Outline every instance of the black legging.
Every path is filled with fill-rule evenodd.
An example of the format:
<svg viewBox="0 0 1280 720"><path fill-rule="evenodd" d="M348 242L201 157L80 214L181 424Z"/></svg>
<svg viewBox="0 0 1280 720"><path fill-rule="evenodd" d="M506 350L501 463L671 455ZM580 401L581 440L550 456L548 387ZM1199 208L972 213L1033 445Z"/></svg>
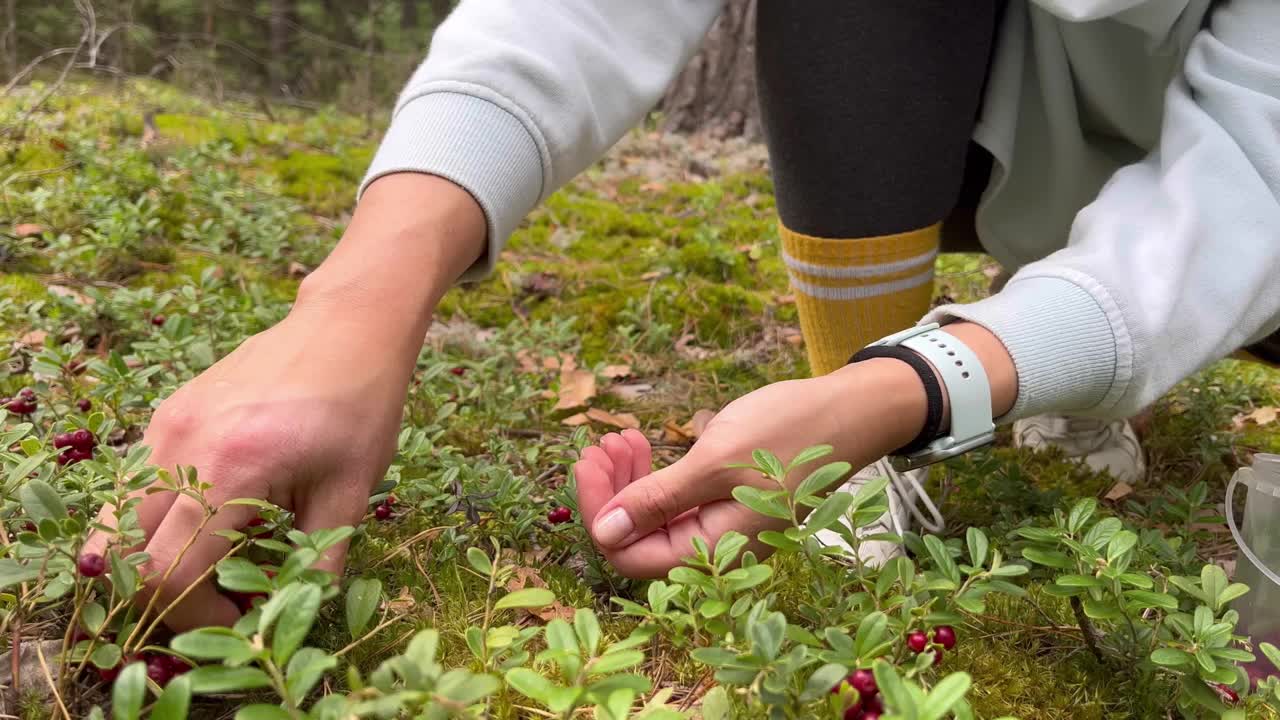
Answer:
<svg viewBox="0 0 1280 720"><path fill-rule="evenodd" d="M792 231L821 237L850 238L899 233L921 228L948 218L959 203L974 206L991 170L989 156L969 141L979 108L1003 0L758 0L756 57L759 97L781 222Z"/></svg>

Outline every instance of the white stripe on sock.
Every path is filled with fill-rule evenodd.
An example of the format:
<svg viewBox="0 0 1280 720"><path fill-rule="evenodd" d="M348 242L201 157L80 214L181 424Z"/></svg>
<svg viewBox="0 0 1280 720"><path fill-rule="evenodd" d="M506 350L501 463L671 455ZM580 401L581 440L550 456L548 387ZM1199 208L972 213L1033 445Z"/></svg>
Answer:
<svg viewBox="0 0 1280 720"><path fill-rule="evenodd" d="M793 272L791 276L791 284L793 288L812 297L829 300L849 300L880 296L913 288L932 282L934 273L931 265L927 270L919 274L892 281L867 285L843 287L827 287L812 284L800 279Z"/></svg>
<svg viewBox="0 0 1280 720"><path fill-rule="evenodd" d="M789 268L814 276L828 278L865 278L897 273L925 263L933 264L939 250L935 248L923 254L897 261L882 264L843 266L820 265L802 261L790 255L784 250L781 255L785 263Z"/></svg>

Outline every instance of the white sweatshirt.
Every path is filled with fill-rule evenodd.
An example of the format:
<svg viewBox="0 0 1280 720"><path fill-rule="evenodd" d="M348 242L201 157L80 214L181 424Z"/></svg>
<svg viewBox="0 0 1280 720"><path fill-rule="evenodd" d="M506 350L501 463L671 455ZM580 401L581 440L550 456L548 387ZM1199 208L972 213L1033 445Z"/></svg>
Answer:
<svg viewBox="0 0 1280 720"><path fill-rule="evenodd" d="M976 303L941 307L923 321L963 318L986 327L1004 342L1017 367L1020 394L1007 420L1048 411L1118 417L1133 414L1193 372L1280 327L1280 0L1012 0L1000 30L982 115L973 135L996 158L992 179L978 210L977 229L987 251L1008 267L1020 269L1001 293ZM446 177L471 192L487 214L489 251L470 276L487 273L510 233L533 207L594 162L646 114L697 46L722 4L715 0L464 0L435 33L428 57L405 88L364 185L389 172L418 171Z"/></svg>

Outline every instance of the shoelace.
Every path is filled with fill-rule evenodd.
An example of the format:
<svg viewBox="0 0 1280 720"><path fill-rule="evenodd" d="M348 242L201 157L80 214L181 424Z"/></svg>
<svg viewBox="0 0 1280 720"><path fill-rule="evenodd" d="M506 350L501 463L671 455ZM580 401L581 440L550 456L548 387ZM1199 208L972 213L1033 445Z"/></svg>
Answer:
<svg viewBox="0 0 1280 720"><path fill-rule="evenodd" d="M901 535L905 532L906 528L899 526L897 506L900 501L897 496L901 495L906 502L906 509L920 526L931 533L941 533L945 528L945 520L927 492L912 473L899 473L885 458L876 462L876 469L889 480L892 490L886 493L890 509L888 514L891 528L896 534ZM932 519L926 518L917 505L922 503Z"/></svg>

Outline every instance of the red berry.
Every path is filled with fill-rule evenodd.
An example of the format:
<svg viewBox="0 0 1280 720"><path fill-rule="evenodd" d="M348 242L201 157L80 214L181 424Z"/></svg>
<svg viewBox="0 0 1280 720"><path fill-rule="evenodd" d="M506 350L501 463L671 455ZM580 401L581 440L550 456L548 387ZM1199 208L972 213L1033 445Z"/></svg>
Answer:
<svg viewBox="0 0 1280 720"><path fill-rule="evenodd" d="M928 638L924 632L916 630L908 634L906 639L908 647L914 652L918 654L924 651L928 645Z"/></svg>
<svg viewBox="0 0 1280 720"><path fill-rule="evenodd" d="M881 716L881 712L868 711L861 716L860 720L880 720Z"/></svg>
<svg viewBox="0 0 1280 720"><path fill-rule="evenodd" d="M8 401L6 406L9 411L19 415L28 415L34 413L39 405L35 401L22 398L15 398Z"/></svg>
<svg viewBox="0 0 1280 720"><path fill-rule="evenodd" d="M883 702L880 696L876 695L865 699L863 703L863 709L865 713L876 713L878 715L884 712L884 707Z"/></svg>
<svg viewBox="0 0 1280 720"><path fill-rule="evenodd" d="M845 709L843 716L843 720L861 720L865 717L859 703L857 702Z"/></svg>
<svg viewBox="0 0 1280 720"><path fill-rule="evenodd" d="M235 604L242 614L248 614L254 607L256 601L267 597L267 593L255 592L247 593L229 590L223 590L223 593Z"/></svg>
<svg viewBox="0 0 1280 720"><path fill-rule="evenodd" d="M935 655L933 665L938 667L942 662L945 651L941 648L934 648Z"/></svg>
<svg viewBox="0 0 1280 720"><path fill-rule="evenodd" d="M37 527L33 521L27 521L24 525L24 530L31 532L37 532Z"/></svg>
<svg viewBox="0 0 1280 720"><path fill-rule="evenodd" d="M385 505L392 506L396 504L398 499L393 495L389 494L384 500L383 502Z"/></svg>
<svg viewBox="0 0 1280 720"><path fill-rule="evenodd" d="M455 366L450 371L453 375L458 376L463 376L466 372L466 368L461 366Z"/></svg>
<svg viewBox="0 0 1280 720"><path fill-rule="evenodd" d="M54 436L53 443L53 448L63 448L73 446L73 433L61 433Z"/></svg>
<svg viewBox="0 0 1280 720"><path fill-rule="evenodd" d="M878 688L873 674L870 670L864 669L858 669L849 675L847 679L849 683L854 689L858 691L864 701L868 700L878 692Z"/></svg>
<svg viewBox="0 0 1280 720"><path fill-rule="evenodd" d="M87 631L80 627L76 627L72 636L72 642L73 644L88 640L92 637Z"/></svg>
<svg viewBox="0 0 1280 720"><path fill-rule="evenodd" d="M92 402L88 399L81 399L77 401L77 405L78 409L82 412L89 412L92 408Z"/></svg>
<svg viewBox="0 0 1280 720"><path fill-rule="evenodd" d="M96 439L91 431L81 428L72 433L70 439L72 444L76 449L83 450L92 450L96 443Z"/></svg>
<svg viewBox="0 0 1280 720"><path fill-rule="evenodd" d="M18 394L19 398L25 399L31 401L36 399L36 395L35 391L30 388L23 388Z"/></svg>
<svg viewBox="0 0 1280 720"><path fill-rule="evenodd" d="M159 327L164 325L166 321L166 317L161 314L156 314L151 319L151 325Z"/></svg>
<svg viewBox="0 0 1280 720"><path fill-rule="evenodd" d="M950 650L954 648L956 644L957 638L955 631L951 626L943 625L934 629L933 634L933 639L945 649Z"/></svg>
<svg viewBox="0 0 1280 720"><path fill-rule="evenodd" d="M562 524L572 521L572 512L569 508L561 506L554 509L548 513L547 518L550 523L555 524Z"/></svg>
<svg viewBox="0 0 1280 720"><path fill-rule="evenodd" d="M381 521L389 520L393 514L392 508L389 505L381 504L376 507L374 512L375 518Z"/></svg>
<svg viewBox="0 0 1280 720"><path fill-rule="evenodd" d="M184 660L176 656L168 655L162 655L172 676L176 676L184 674L192 669L192 666Z"/></svg>
<svg viewBox="0 0 1280 720"><path fill-rule="evenodd" d="M1216 692L1225 703L1232 705L1238 703L1239 697L1235 690L1225 684L1215 683L1212 686Z"/></svg>
<svg viewBox="0 0 1280 720"><path fill-rule="evenodd" d="M104 683L110 683L114 681L121 671L123 663L121 663L111 668L96 668L100 681Z"/></svg>
<svg viewBox="0 0 1280 720"><path fill-rule="evenodd" d="M78 557L77 566L79 573L83 576L91 578L95 578L101 575L104 571L106 566L106 562L102 555L94 553L87 553Z"/></svg>
<svg viewBox="0 0 1280 720"><path fill-rule="evenodd" d="M147 669L147 677L160 686L163 687L172 679L173 675L169 663L163 655L152 655L146 659Z"/></svg>

